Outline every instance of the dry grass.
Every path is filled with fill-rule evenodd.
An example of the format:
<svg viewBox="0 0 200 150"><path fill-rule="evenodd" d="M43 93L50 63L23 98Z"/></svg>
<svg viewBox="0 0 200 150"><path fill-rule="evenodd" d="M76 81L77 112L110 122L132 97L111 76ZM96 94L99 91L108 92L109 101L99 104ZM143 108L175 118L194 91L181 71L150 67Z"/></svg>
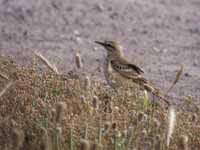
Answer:
<svg viewBox="0 0 200 150"><path fill-rule="evenodd" d="M26 150L62 150L66 149L73 150L85 150L89 149L96 150L121 150L144 149L159 149L163 150L168 149L172 150L181 149L198 149L200 146L200 105L196 104L191 96L186 97L181 105L176 107L176 123L174 127L174 131L170 137L170 143L167 148L166 134L168 129L168 111L162 104L158 103L156 99L152 101L148 98L147 93L139 92L137 88L133 89L122 89L117 93L113 91L103 82L90 79L89 77L75 78L69 75L58 75L50 71L39 72L35 66L31 68L16 67L12 62L7 59L0 57L1 72L7 76L13 83L0 98L0 150L11 150L15 149ZM7 79L0 78L1 86L1 92L8 83Z"/></svg>

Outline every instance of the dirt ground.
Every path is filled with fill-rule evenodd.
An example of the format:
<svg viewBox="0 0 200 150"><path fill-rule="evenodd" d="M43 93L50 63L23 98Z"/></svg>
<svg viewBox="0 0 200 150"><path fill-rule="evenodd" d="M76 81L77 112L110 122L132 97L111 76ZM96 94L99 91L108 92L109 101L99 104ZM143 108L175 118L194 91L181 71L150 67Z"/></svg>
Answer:
<svg viewBox="0 0 200 150"><path fill-rule="evenodd" d="M74 50L78 48L81 52L84 64L83 71L87 72L96 77L102 77L102 72L97 71L102 65L105 55L105 51L93 42L96 40L102 40L106 39L113 40L117 40L125 48L125 56L131 61L144 68L146 77L153 81L162 91L166 91L175 77L179 64L184 64L184 72L183 76L170 95L176 98L192 95L195 99L200 100L200 10L200 1L198 0L138 0L127 0L125 1L117 0L58 0L0 0L0 54L12 56L19 65L30 65L34 49L41 52L49 61L55 63L61 73L65 73L75 68L74 57Z"/></svg>

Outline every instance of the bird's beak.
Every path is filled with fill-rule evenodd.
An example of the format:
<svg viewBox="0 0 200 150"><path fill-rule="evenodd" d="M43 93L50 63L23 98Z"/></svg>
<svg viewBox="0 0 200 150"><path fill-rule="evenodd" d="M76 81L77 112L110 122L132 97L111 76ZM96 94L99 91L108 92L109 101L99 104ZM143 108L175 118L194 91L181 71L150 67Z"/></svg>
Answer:
<svg viewBox="0 0 200 150"><path fill-rule="evenodd" d="M105 43L103 42L96 41L94 42L102 46L105 46Z"/></svg>

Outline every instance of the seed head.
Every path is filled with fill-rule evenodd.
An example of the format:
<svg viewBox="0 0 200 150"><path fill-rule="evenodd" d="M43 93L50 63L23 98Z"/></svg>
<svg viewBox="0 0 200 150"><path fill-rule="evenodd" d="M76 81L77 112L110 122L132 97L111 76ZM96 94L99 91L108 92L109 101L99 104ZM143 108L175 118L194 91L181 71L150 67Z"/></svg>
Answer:
<svg viewBox="0 0 200 150"><path fill-rule="evenodd" d="M169 107L168 118L168 123L167 138L167 146L169 146L171 137L172 137L172 134L174 130L176 118L176 115L175 108L172 106Z"/></svg>
<svg viewBox="0 0 200 150"><path fill-rule="evenodd" d="M66 108L66 104L63 102L59 102L58 104L57 102L56 109L56 122L59 123L61 122L64 117L64 112Z"/></svg>
<svg viewBox="0 0 200 150"><path fill-rule="evenodd" d="M91 81L88 75L87 77L86 75L85 81L84 85L85 83L85 88L88 89L91 87Z"/></svg>
<svg viewBox="0 0 200 150"><path fill-rule="evenodd" d="M92 103L93 107L93 108L97 110L99 107L98 98L99 97L95 96L94 95Z"/></svg>
<svg viewBox="0 0 200 150"><path fill-rule="evenodd" d="M75 56L75 60L77 68L79 69L83 67L83 65L81 57L80 52L76 52Z"/></svg>
<svg viewBox="0 0 200 150"><path fill-rule="evenodd" d="M19 150L20 146L21 148L24 142L24 136L25 138L23 130L18 129L14 128L16 129L13 129L13 145L17 150L18 148Z"/></svg>
<svg viewBox="0 0 200 150"><path fill-rule="evenodd" d="M88 141L89 140L81 139L80 144L80 150L89 150L90 149L90 145Z"/></svg>
<svg viewBox="0 0 200 150"><path fill-rule="evenodd" d="M181 135L180 140L180 148L183 150L188 150L188 140L189 140L187 135Z"/></svg>

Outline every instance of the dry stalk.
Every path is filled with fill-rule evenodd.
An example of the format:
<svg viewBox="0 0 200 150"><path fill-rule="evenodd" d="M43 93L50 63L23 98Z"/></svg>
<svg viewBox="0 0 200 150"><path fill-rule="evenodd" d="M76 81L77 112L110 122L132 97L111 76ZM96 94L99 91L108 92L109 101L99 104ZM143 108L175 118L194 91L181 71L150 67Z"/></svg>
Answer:
<svg viewBox="0 0 200 150"><path fill-rule="evenodd" d="M183 68L184 68L183 64L181 64L179 70L176 75L176 77L174 81L170 87L167 91L165 95L166 95L171 91L174 86L180 79L183 72Z"/></svg>
<svg viewBox="0 0 200 150"><path fill-rule="evenodd" d="M49 141L48 132L46 128L43 127L41 128L42 132L42 139L41 140L43 141L41 141L43 149L44 150L50 150L50 145Z"/></svg>
<svg viewBox="0 0 200 150"><path fill-rule="evenodd" d="M0 76L5 79L8 80L9 80L8 76L1 72L0 71Z"/></svg>
<svg viewBox="0 0 200 150"><path fill-rule="evenodd" d="M170 141L171 138L174 130L176 119L176 115L175 108L172 106L169 107L168 118L168 122L167 137L167 142L166 140L167 147L169 147Z"/></svg>
<svg viewBox="0 0 200 150"><path fill-rule="evenodd" d="M23 130L17 129L13 129L13 145L15 150L19 150L22 146L24 142L24 134Z"/></svg>
<svg viewBox="0 0 200 150"><path fill-rule="evenodd" d="M53 65L54 69L57 75L58 74L59 74L57 66L54 64Z"/></svg>
<svg viewBox="0 0 200 150"><path fill-rule="evenodd" d="M43 55L38 52L34 52L37 57L46 65L49 69L57 74L59 74L59 73L54 63L53 66Z"/></svg>
<svg viewBox="0 0 200 150"><path fill-rule="evenodd" d="M0 93L0 97L2 97L5 92L12 86L13 82L11 80Z"/></svg>

